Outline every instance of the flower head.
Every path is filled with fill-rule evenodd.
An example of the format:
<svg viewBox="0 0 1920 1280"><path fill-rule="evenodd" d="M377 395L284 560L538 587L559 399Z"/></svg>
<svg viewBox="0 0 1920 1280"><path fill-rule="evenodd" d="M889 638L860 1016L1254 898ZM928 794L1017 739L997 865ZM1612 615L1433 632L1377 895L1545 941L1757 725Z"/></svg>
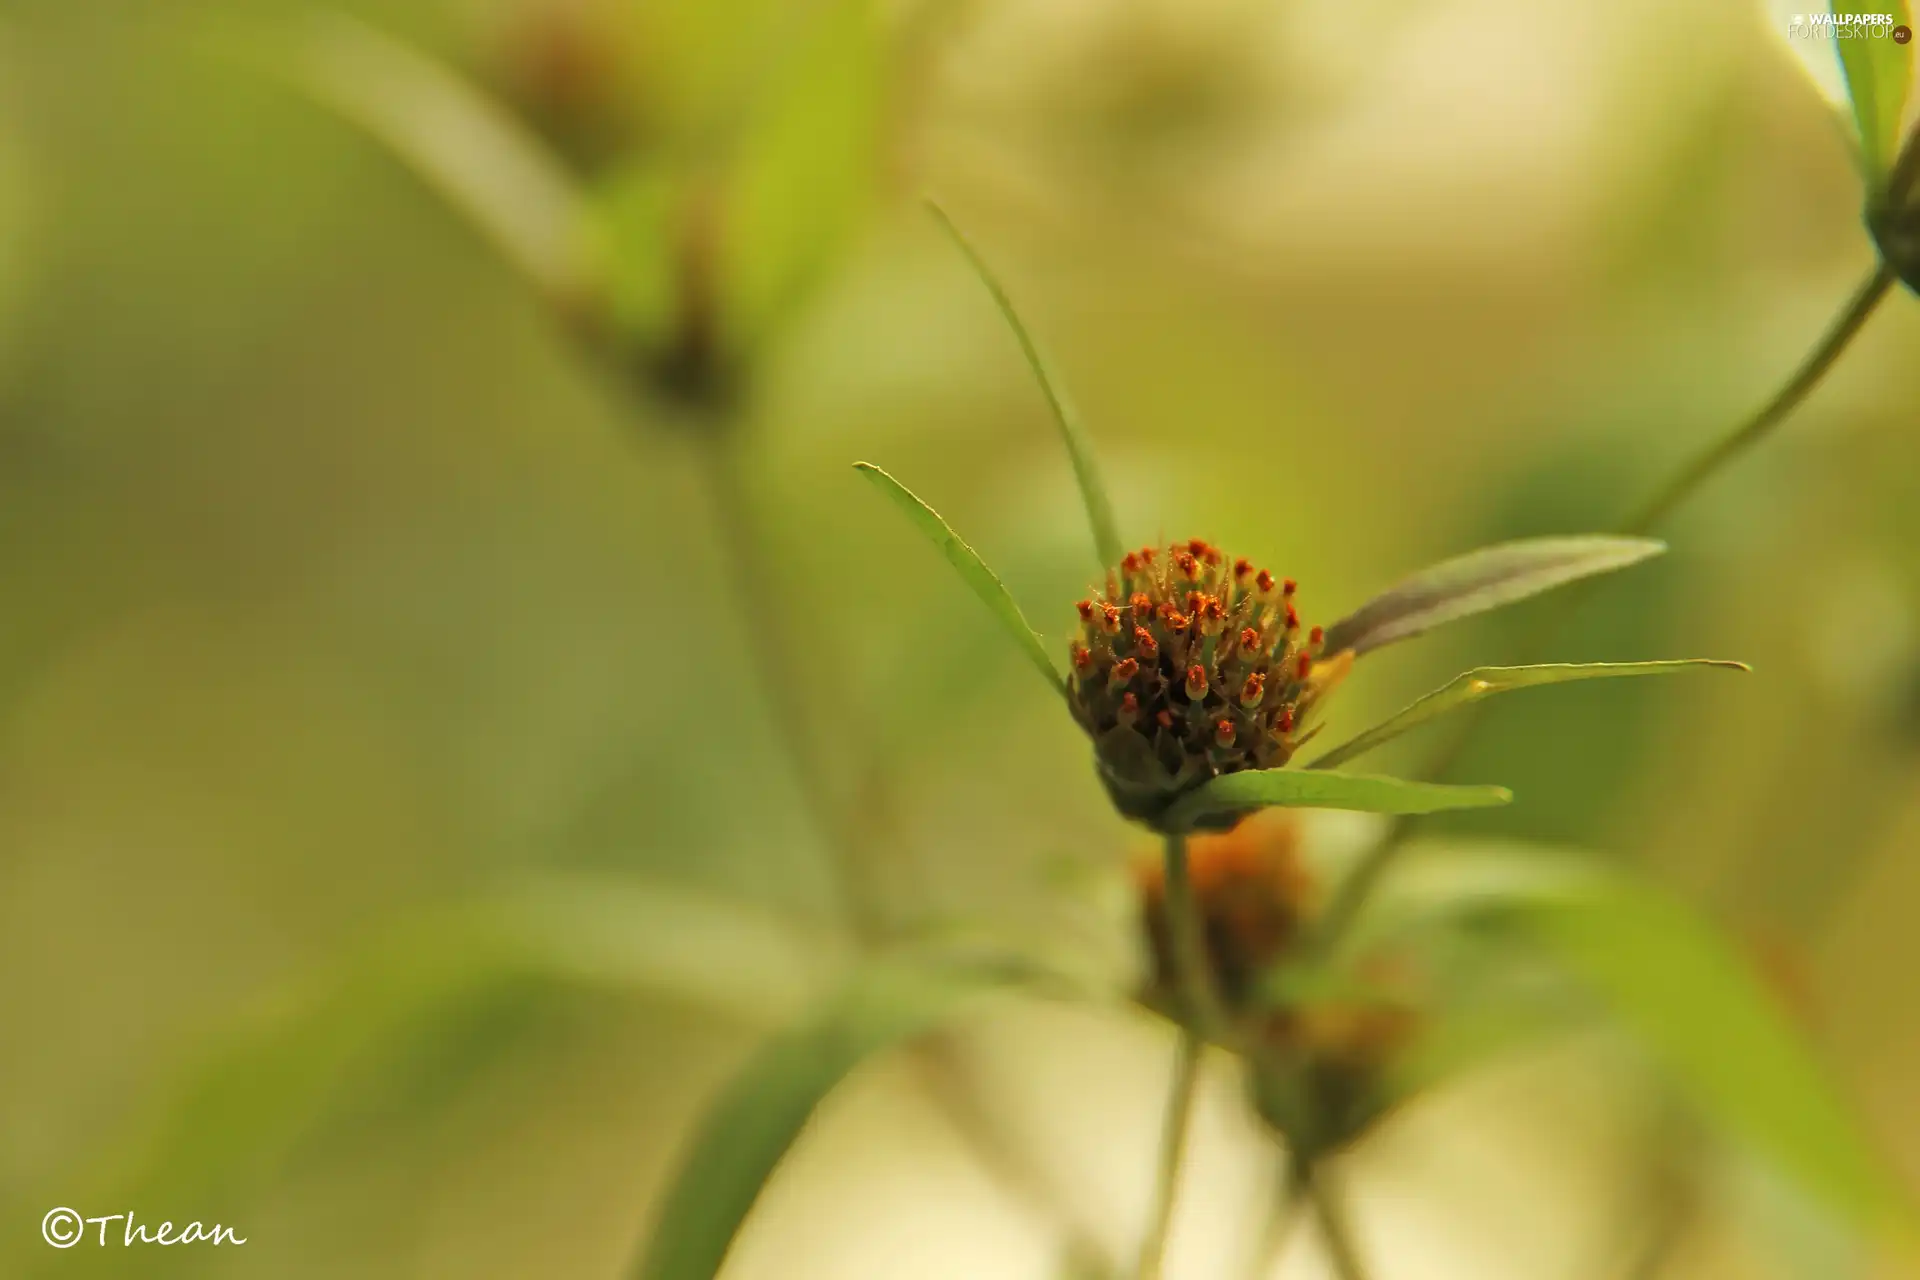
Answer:
<svg viewBox="0 0 1920 1280"><path fill-rule="evenodd" d="M1221 774L1283 766L1306 737L1304 721L1332 680L1318 660L1323 644L1319 628L1304 629L1295 600L1296 585L1197 538L1161 549L1149 547L1126 555L1097 594L1081 601L1067 689L1070 710L1094 743L1100 774L1120 811L1152 823L1182 794Z"/></svg>

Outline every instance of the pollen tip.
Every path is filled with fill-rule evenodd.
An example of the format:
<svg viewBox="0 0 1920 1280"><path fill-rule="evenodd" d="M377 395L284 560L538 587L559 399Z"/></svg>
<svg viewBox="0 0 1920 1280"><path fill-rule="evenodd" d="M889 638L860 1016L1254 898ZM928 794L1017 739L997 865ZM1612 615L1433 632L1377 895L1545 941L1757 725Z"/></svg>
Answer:
<svg viewBox="0 0 1920 1280"><path fill-rule="evenodd" d="M1314 626L1309 633L1309 642L1313 645L1318 646L1324 641L1324 628L1320 626Z"/></svg>

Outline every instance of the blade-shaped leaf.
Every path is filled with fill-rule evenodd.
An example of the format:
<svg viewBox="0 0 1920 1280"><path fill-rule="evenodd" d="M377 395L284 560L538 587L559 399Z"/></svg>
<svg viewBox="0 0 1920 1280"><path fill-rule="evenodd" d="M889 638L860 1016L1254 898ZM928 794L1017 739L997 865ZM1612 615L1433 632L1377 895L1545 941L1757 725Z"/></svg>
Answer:
<svg viewBox="0 0 1920 1280"><path fill-rule="evenodd" d="M1512 792L1497 786L1464 786L1427 783L1382 776L1284 769L1242 771L1214 778L1181 799L1170 809L1165 823L1176 831L1208 817L1272 807L1341 809L1401 815L1423 814L1450 810L1501 806L1512 801Z"/></svg>
<svg viewBox="0 0 1920 1280"><path fill-rule="evenodd" d="M1829 33L1828 42L1836 46L1858 135L1862 167L1871 186L1878 191L1900 145L1900 132L1913 74L1911 45L1898 43L1890 35L1895 26L1908 26L1910 18L1905 0L1877 0L1866 4L1835 0L1830 9L1837 18L1877 15L1891 20L1883 23Z"/></svg>
<svg viewBox="0 0 1920 1280"><path fill-rule="evenodd" d="M136 1202L161 1189L197 1202L228 1204L274 1174L301 1142L347 1113L363 1114L398 1093L409 1097L382 1115L425 1115L425 1098L447 1095L500 1047L502 1020L557 991L602 990L656 997L759 1025L783 1023L825 996L847 959L844 941L771 912L681 888L619 875L538 876L409 921L286 990L219 1033L212 1049L161 1099L133 1164L109 1175L97 1199Z"/></svg>
<svg viewBox="0 0 1920 1280"><path fill-rule="evenodd" d="M936 547L981 601L986 604L1051 686L1057 690L1064 687L1064 679L1054 666L1044 646L1005 587L974 550L959 537L934 510L883 469L861 461L854 466L880 489Z"/></svg>
<svg viewBox="0 0 1920 1280"><path fill-rule="evenodd" d="M1350 649L1359 654L1423 633L1437 626L1503 606L1582 578L1616 570L1662 553L1666 545L1656 540L1602 535L1525 539L1487 547L1439 563L1412 575L1325 630L1325 653Z"/></svg>
<svg viewBox="0 0 1920 1280"><path fill-rule="evenodd" d="M1088 516L1096 551L1104 567L1116 566L1125 555L1109 499L1102 482L1089 439L1075 409L1001 283L943 208L929 200L926 206L968 260L997 305L1016 338L1049 404L1071 461Z"/></svg>
<svg viewBox="0 0 1920 1280"><path fill-rule="evenodd" d="M1746 664L1726 660L1691 659L1624 663L1549 664L1508 667L1482 667L1465 672L1441 688L1422 697L1392 717L1325 753L1306 767L1310 769L1332 768L1371 750L1435 718L1495 694L1524 688L1596 679L1662 675L1711 667L1748 671Z"/></svg>
<svg viewBox="0 0 1920 1280"><path fill-rule="evenodd" d="M1648 886L1621 879L1581 895L1518 904L1492 914L1581 978L1630 1032L1643 1042L1701 1110L1835 1209L1868 1226L1910 1223L1910 1206L1882 1160L1869 1146L1814 1056L1729 939L1685 904Z"/></svg>
<svg viewBox="0 0 1920 1280"><path fill-rule="evenodd" d="M553 300L570 306L590 299L597 287L598 255L585 202L556 157L516 119L444 67L351 17L323 12L306 21L294 50L293 76L311 95L376 138L435 187L486 235L507 258Z"/></svg>
<svg viewBox="0 0 1920 1280"><path fill-rule="evenodd" d="M891 1047L945 1025L988 995L1009 990L1024 980L1009 970L938 968L895 961L877 962L859 973L819 1015L768 1043L720 1095L689 1142L686 1159L656 1215L653 1232L633 1273L635 1280L709 1280L718 1273L735 1236L766 1183L819 1104L861 1063Z"/></svg>

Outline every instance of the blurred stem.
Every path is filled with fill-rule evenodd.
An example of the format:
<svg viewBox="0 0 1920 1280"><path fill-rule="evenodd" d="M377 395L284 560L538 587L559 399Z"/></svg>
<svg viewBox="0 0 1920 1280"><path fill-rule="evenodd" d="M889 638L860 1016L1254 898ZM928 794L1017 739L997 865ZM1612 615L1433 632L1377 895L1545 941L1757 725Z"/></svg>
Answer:
<svg viewBox="0 0 1920 1280"><path fill-rule="evenodd" d="M1274 1192L1261 1234L1247 1263L1245 1280L1269 1280L1279 1263L1285 1246L1304 1203L1304 1186L1299 1174L1299 1164L1290 1151L1283 1151L1277 1165Z"/></svg>
<svg viewBox="0 0 1920 1280"><path fill-rule="evenodd" d="M1366 1280L1366 1272L1362 1265L1344 1202L1325 1164L1314 1164L1303 1172L1304 1191L1315 1210L1334 1273L1342 1280Z"/></svg>
<svg viewBox="0 0 1920 1280"><path fill-rule="evenodd" d="M1165 901L1182 1025L1202 1037L1221 1035L1228 1022L1214 986L1206 945L1205 923L1192 889L1186 834L1176 833L1165 836Z"/></svg>
<svg viewBox="0 0 1920 1280"><path fill-rule="evenodd" d="M765 596L777 578L768 542L745 483L737 432L724 427L703 438L698 447L727 563L724 575L733 585L739 619L769 716L811 817L834 858L842 905L857 935L870 939L881 929L882 918L874 888L871 861L858 828L834 799L833 783L824 766L823 739L804 694L806 675L798 661L799 643L787 627L788 609L766 607Z"/></svg>
<svg viewBox="0 0 1920 1280"><path fill-rule="evenodd" d="M1770 436L1825 377L1896 283L1896 273L1880 259L1793 374L1757 412L1688 461L1627 520L1622 532L1642 536L1663 524L1710 480ZM1339 886L1311 945L1322 956L1331 950L1362 909L1381 878L1389 870L1418 823L1414 817L1400 817ZM1458 763L1486 716L1490 703L1468 708L1423 775L1430 778L1444 777ZM1542 640L1558 633L1587 594L1583 586L1562 595L1560 608L1547 616L1537 634ZM1901 163L1920 163L1920 133L1906 146ZM1523 654L1539 651L1538 642L1523 646Z"/></svg>
<svg viewBox="0 0 1920 1280"><path fill-rule="evenodd" d="M1135 1270L1135 1280L1159 1280L1177 1196L1179 1177L1188 1141L1204 1042L1197 1033L1183 1028L1163 1121L1153 1205L1146 1233L1142 1240Z"/></svg>
<svg viewBox="0 0 1920 1280"><path fill-rule="evenodd" d="M1136 1280L1157 1280L1176 1198L1179 1172L1184 1155L1199 1066L1207 1038L1223 1030L1225 1021L1213 983L1205 946L1204 923L1192 891L1186 835L1172 832L1165 837L1165 901L1180 1013L1181 1042L1163 1122L1154 1208L1136 1265Z"/></svg>

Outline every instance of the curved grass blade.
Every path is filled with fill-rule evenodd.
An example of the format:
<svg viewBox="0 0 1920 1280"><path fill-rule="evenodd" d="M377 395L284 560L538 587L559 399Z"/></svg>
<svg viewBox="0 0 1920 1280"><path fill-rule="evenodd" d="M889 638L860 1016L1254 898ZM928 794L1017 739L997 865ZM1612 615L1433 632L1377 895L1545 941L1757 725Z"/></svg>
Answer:
<svg viewBox="0 0 1920 1280"><path fill-rule="evenodd" d="M1863 4L1835 0L1830 9L1836 17L1844 18L1870 14L1891 17L1891 22L1849 33L1857 38L1841 38L1834 32L1826 42L1836 46L1857 131L1862 167L1872 192L1877 196L1883 187L1900 144L1900 135L1913 72L1911 47L1892 40L1891 28L1911 24L1906 0L1876 0Z"/></svg>
<svg viewBox="0 0 1920 1280"><path fill-rule="evenodd" d="M1177 831L1205 818L1271 807L1327 808L1401 815L1413 815L1460 809L1495 807L1512 802L1512 792L1497 786L1442 785L1383 776L1283 769L1238 772L1214 778L1177 802L1168 813L1167 824Z"/></svg>
<svg viewBox="0 0 1920 1280"><path fill-rule="evenodd" d="M1325 653L1334 654L1349 648L1357 655L1422 633L1440 625L1510 604L1579 579L1623 568L1665 552L1665 543L1650 539L1603 534L1525 539L1491 546L1461 555L1417 572L1326 629Z"/></svg>
<svg viewBox="0 0 1920 1280"><path fill-rule="evenodd" d="M976 552L929 506L887 472L872 464L858 461L854 467L876 485L936 547L978 597L989 608L1056 692L1064 688L1064 678L1052 663L1043 644L999 578L986 565Z"/></svg>
<svg viewBox="0 0 1920 1280"><path fill-rule="evenodd" d="M631 1275L636 1280L711 1280L720 1270L734 1238L765 1185L818 1106L857 1066L878 1053L949 1023L987 995L1012 989L1026 980L1023 975L1005 968L937 968L895 960L877 962L858 974L817 1016L768 1043L723 1091L688 1144L686 1159L657 1213L653 1233Z"/></svg>
<svg viewBox="0 0 1920 1280"><path fill-rule="evenodd" d="M381 142L439 191L497 246L504 256L552 300L570 308L589 301L598 285L596 255L586 203L557 158L522 124L452 72L354 18L331 12L309 16L297 39L291 71L296 81L319 101Z"/></svg>
<svg viewBox="0 0 1920 1280"><path fill-rule="evenodd" d="M1125 555L1111 505L1099 473L1092 447L1077 413L1006 292L977 250L940 205L927 199L926 206L961 251L994 300L1016 338L1049 404L1070 458L1088 517L1096 550L1103 567L1117 565Z"/></svg>
<svg viewBox="0 0 1920 1280"><path fill-rule="evenodd" d="M1736 942L1687 905L1647 884L1621 879L1581 895L1523 903L1488 914L1487 923L1547 954L1582 982L1623 1026L1647 1047L1696 1107L1794 1181L1857 1225L1909 1234L1914 1206L1880 1154L1868 1142L1819 1061L1753 971Z"/></svg>
<svg viewBox="0 0 1920 1280"><path fill-rule="evenodd" d="M1546 664L1509 667L1482 667L1465 672L1441 688L1421 697L1392 717L1323 754L1306 767L1313 770L1333 768L1442 715L1494 695L1523 688L1596 679L1676 674L1688 670L1715 668L1750 671L1746 664L1727 660L1691 659L1621 663Z"/></svg>

